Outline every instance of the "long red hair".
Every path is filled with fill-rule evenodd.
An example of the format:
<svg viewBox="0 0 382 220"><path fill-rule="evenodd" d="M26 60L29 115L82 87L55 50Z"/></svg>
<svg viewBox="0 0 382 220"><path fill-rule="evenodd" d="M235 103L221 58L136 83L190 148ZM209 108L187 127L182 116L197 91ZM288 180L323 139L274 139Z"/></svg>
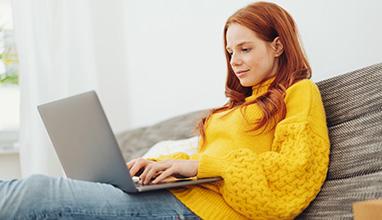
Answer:
<svg viewBox="0 0 382 220"><path fill-rule="evenodd" d="M241 113L248 105L257 104L260 108L263 114L261 118L255 122L254 128L249 131L255 131L262 127L266 128L269 124L272 130L279 121L285 118L286 112L286 106L284 100L286 89L298 81L311 78L311 68L304 53L299 37L296 25L293 19L288 12L276 4L267 2L255 2L239 10L229 17L224 26L224 49L226 58L227 72L227 76L225 94L229 101L221 107L211 109L208 115L202 118L197 127L202 138L200 147L204 144L205 136L205 123L213 113L229 110L235 107L240 106ZM227 45L226 36L227 30L231 23L236 23L244 26L250 29L256 33L258 37L267 42L272 42L277 36L284 47L283 52L278 58L278 69L274 81L270 84L267 92L253 101L245 102L245 98L252 95L252 87L243 87L234 72L230 64L231 55L225 49ZM276 123L270 123L272 121Z"/></svg>

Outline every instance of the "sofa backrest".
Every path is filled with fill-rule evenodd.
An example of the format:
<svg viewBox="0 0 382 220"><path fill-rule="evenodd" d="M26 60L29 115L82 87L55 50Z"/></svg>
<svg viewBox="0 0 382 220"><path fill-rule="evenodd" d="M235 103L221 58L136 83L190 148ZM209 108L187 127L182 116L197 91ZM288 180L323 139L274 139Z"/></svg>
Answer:
<svg viewBox="0 0 382 220"><path fill-rule="evenodd" d="M320 89L325 107L331 143L331 161L333 161L329 170L328 179L340 179L382 171L382 64L378 64L335 77L317 83Z"/></svg>
<svg viewBox="0 0 382 220"><path fill-rule="evenodd" d="M317 83L320 89L324 104L326 113L331 145L330 164L327 178L321 191L316 198L302 214L299 218L304 219L352 219L352 202L359 201L382 198L382 63L357 70L322 81Z"/></svg>

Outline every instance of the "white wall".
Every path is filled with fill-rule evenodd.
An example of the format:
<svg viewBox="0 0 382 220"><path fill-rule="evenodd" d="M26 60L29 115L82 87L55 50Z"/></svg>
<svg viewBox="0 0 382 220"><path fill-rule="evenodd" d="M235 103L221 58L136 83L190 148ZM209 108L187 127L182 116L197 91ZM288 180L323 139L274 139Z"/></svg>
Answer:
<svg viewBox="0 0 382 220"><path fill-rule="evenodd" d="M225 72L225 60L223 52L222 30L226 17L242 4L232 1L183 1L174 0L172 1L128 1L127 20L127 65L129 101L128 112L129 126L133 127L147 125L180 114L224 104Z"/></svg>
<svg viewBox="0 0 382 220"><path fill-rule="evenodd" d="M377 0L357 1L359 0L338 0L332 1L328 0L314 1L304 1L281 0L274 1L285 7L292 15L295 19L300 30L302 40L313 69L313 80L317 81L370 65L382 62L382 45L381 41L382 37L382 14L380 13L382 9L382 2Z"/></svg>
<svg viewBox="0 0 382 220"><path fill-rule="evenodd" d="M210 0L206 1L174 0L142 1L125 0L125 8L118 8L118 4L108 1L99 0L94 2L94 12L99 19L94 20L94 28L98 28L96 46L103 48L104 56L96 56L102 59L97 61L97 71L109 73L100 87L106 88L100 97L115 132L155 123L173 116L196 110L219 106L225 102L224 89L226 76L222 34L223 25L228 16L252 1L244 0ZM316 81L382 61L382 44L381 15L382 2L375 0L364 1L350 0L331 0L312 1L278 0L273 2L278 3L288 10L296 20L309 59L313 69L313 80ZM1 12L9 12L9 0L0 0ZM104 42L103 37L109 34L115 36L111 42ZM120 26L126 26L127 32L120 30ZM122 72L125 77L121 78L118 72ZM101 5L104 11L98 10Z"/></svg>
<svg viewBox="0 0 382 220"><path fill-rule="evenodd" d="M150 124L179 114L224 104L225 63L223 51L222 29L225 21L233 12L253 1L210 0L206 1L169 0L165 1L137 1L129 0L127 4L126 24L128 29L127 38L127 83L128 101L127 112L128 122L127 127L136 127ZM375 63L382 62L382 44L381 15L382 1L335 0L311 1L280 0L275 2L281 5L290 12L295 19L299 28L304 46L313 69L313 80L317 81Z"/></svg>

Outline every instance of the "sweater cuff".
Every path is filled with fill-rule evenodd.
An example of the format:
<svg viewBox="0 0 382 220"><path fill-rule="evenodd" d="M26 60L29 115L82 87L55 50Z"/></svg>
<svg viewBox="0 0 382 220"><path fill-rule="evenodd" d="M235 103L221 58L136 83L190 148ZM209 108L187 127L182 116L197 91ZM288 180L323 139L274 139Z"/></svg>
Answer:
<svg viewBox="0 0 382 220"><path fill-rule="evenodd" d="M213 177L218 176L222 177L226 168L226 161L212 156L206 155L205 154L200 157L199 161L198 172L197 177L200 178Z"/></svg>

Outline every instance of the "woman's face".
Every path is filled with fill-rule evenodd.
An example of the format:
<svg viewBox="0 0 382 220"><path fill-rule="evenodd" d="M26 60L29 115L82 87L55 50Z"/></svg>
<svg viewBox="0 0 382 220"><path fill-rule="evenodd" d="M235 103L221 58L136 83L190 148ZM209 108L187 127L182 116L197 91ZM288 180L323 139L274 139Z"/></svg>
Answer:
<svg viewBox="0 0 382 220"><path fill-rule="evenodd" d="M267 79L275 75L277 68L277 57L279 55L274 47L280 43L277 37L273 42L267 42L257 37L256 33L246 27L236 23L229 24L226 34L227 50L231 55L230 64L235 74L238 78L242 86L247 87L253 86L265 79Z"/></svg>

